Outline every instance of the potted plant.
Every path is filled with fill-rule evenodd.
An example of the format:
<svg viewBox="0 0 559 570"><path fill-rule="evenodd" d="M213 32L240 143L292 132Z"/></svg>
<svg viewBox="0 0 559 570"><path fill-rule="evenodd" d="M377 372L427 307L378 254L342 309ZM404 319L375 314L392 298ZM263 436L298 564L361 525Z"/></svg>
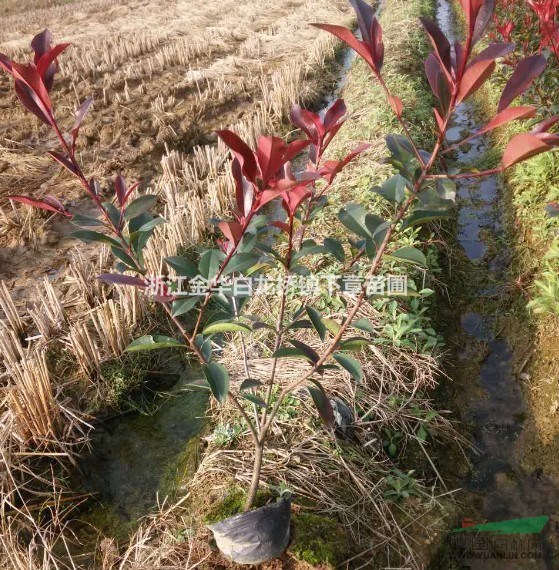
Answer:
<svg viewBox="0 0 559 570"><path fill-rule="evenodd" d="M374 190L394 206L394 217L385 220L358 204L346 204L337 215L352 236L345 242L329 237L319 244L305 236L328 203L327 194L338 174L369 145L360 145L340 160L327 160L324 153L346 120L346 107L342 100L335 101L323 117L294 105L290 119L304 136L289 143L275 136L262 136L254 150L229 129L216 133L233 154L230 166L234 182L231 219L214 221L221 236L216 245L203 251L197 262L179 255L163 260L176 276L148 276L142 253L155 227L165 220L150 213L158 197L146 193L132 199L136 184L129 188L121 176L115 178L113 200L103 202L96 182L85 177L75 154L80 126L92 102L89 98L77 109L72 129L64 134L57 121L49 94L57 67L56 60L68 44L51 45L51 34L46 30L33 39L34 62L22 66L0 54L0 66L13 77L16 93L22 105L53 130L59 146L48 154L77 179L100 212L96 217L69 212L58 198L49 195L41 200L26 196L9 196L13 200L68 217L79 228L72 234L81 241L108 243L117 261L116 272L98 276L109 284L137 287L150 292L176 327L177 337L150 335L136 339L126 350L133 351L172 347L190 352L201 363L207 386L218 402L230 401L244 420L254 445L254 465L243 513L211 526L222 552L239 563L256 563L281 554L289 542L290 498L283 496L278 503L251 510L260 485L262 462L270 432L285 397L305 387L325 425L331 428L336 423L332 403L320 380L326 369L346 370L357 383L363 375L361 364L351 353L372 342L370 323L355 316L371 295L371 281L380 271L386 254L410 263L424 263L424 255L414 247L394 248L393 239L402 229L453 215L456 179L497 174L520 161L559 145L559 136L547 132L554 121L544 120L529 133L513 136L506 148L499 168L475 173L449 171L444 159L452 149L509 121L532 117L537 113L534 107L509 107L514 98L526 90L543 68L542 56L533 56L528 66L521 61L504 89L497 112L485 127L451 146L446 144L446 134L457 106L478 90L494 69L496 59L510 53L515 46L496 42L481 50L475 48L491 21L493 1L462 0L467 29L465 41L451 44L433 21L421 20L434 48L425 61L426 76L439 103L433 108L435 143L429 151L419 148L411 136L405 118L404 103L389 90L382 73L384 50L381 27L370 6L362 0L350 0L357 14L362 40L356 38L350 30L336 25L314 24L343 40L366 61L385 93L403 134L388 134L386 142L395 174ZM305 276L311 271L304 263L312 254L335 259L341 268L339 276L350 275L359 262L367 272L354 294L347 297L347 309L341 322L326 319L316 307L288 302L287 288L292 276ZM213 350L212 339L227 332L249 335L260 329L268 329L272 364L267 376L234 383ZM278 310L274 324L246 312L252 281L273 273L281 275L277 286ZM309 365L303 374L285 385L277 380L277 360L287 357L303 358ZM295 333L300 327L314 329L319 350L297 339ZM308 160L304 171L295 175L289 163L304 150ZM273 201L281 203L283 217L268 206ZM212 302L218 302L220 311L207 317ZM249 357L245 350L242 357L248 365Z"/></svg>

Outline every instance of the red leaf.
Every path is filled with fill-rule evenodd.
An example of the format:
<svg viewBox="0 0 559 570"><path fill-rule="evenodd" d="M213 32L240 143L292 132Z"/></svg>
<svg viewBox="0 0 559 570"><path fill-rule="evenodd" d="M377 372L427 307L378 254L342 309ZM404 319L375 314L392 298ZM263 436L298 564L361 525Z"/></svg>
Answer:
<svg viewBox="0 0 559 570"><path fill-rule="evenodd" d="M392 109L399 119L402 115L403 109L403 104L400 98L392 95L387 98Z"/></svg>
<svg viewBox="0 0 559 570"><path fill-rule="evenodd" d="M476 18L473 32L472 41L475 44L484 36L492 20L495 7L495 0L484 0L483 4L480 8Z"/></svg>
<svg viewBox="0 0 559 570"><path fill-rule="evenodd" d="M546 132L559 121L559 115L555 115L539 123L532 129L531 134L537 134L541 133Z"/></svg>
<svg viewBox="0 0 559 570"><path fill-rule="evenodd" d="M140 181L137 181L127 190L125 195L124 196L124 203L126 203L131 194L139 187L140 183Z"/></svg>
<svg viewBox="0 0 559 570"><path fill-rule="evenodd" d="M243 230L241 224L235 221L225 222L227 221L222 221L217 224L220 229L230 242L232 242L236 245L241 239L243 234Z"/></svg>
<svg viewBox="0 0 559 570"><path fill-rule="evenodd" d="M313 23L312 26L322 29L334 35L344 42L357 53L376 71L375 63L374 63L370 49L365 43L357 39L350 30L344 27L335 25L325 24L319 24Z"/></svg>
<svg viewBox="0 0 559 570"><path fill-rule="evenodd" d="M54 77L58 69L58 64L55 59L71 44L67 43L57 45L51 50L40 57L40 58L36 63L37 71L41 76L46 89L49 93L52 88Z"/></svg>
<svg viewBox="0 0 559 570"><path fill-rule="evenodd" d="M36 116L43 122L48 125L52 125L52 120L41 102L29 86L21 80L15 80L15 89L16 95L23 106L29 111Z"/></svg>
<svg viewBox="0 0 559 570"><path fill-rule="evenodd" d="M69 158L57 152L53 151L46 151L54 160L60 164L74 175L77 176L77 171L72 163Z"/></svg>
<svg viewBox="0 0 559 570"><path fill-rule="evenodd" d="M440 99L438 85L438 76L442 73L441 69L441 65L436 57L433 52L428 55L425 61L425 73L426 75L432 90L435 96Z"/></svg>
<svg viewBox="0 0 559 570"><path fill-rule="evenodd" d="M119 174L115 178L115 193L119 204L121 208L125 205L125 197L127 193L126 190L126 184L125 180L123 176Z"/></svg>
<svg viewBox="0 0 559 570"><path fill-rule="evenodd" d="M290 228L289 224L279 221L275 221L270 224L284 232L289 232Z"/></svg>
<svg viewBox="0 0 559 570"><path fill-rule="evenodd" d="M513 136L507 145L503 154L502 161L503 167L507 168L519 162L544 152L549 151L551 147L543 141L536 135L528 134L523 133Z"/></svg>
<svg viewBox="0 0 559 570"><path fill-rule="evenodd" d="M48 93L40 75L36 69L30 65L22 65L12 61L12 70L14 77L27 85L36 96L47 112L48 116L52 109L50 99Z"/></svg>
<svg viewBox="0 0 559 570"><path fill-rule="evenodd" d="M270 136L261 136L258 141L256 152L259 167L264 187L267 186L269 180L277 174L284 162L283 157L287 148L285 143L281 138Z"/></svg>
<svg viewBox="0 0 559 570"><path fill-rule="evenodd" d="M6 197L11 200L35 207L42 210L49 211L63 215L67 217L71 217L71 214L65 210L64 206L53 196L47 196L42 200L38 200L30 197L17 195L11 195Z"/></svg>
<svg viewBox="0 0 559 570"><path fill-rule="evenodd" d="M283 203L284 207L291 216L294 215L297 209L306 198L311 195L311 191L305 186L297 186L287 191L282 195L283 199Z"/></svg>
<svg viewBox="0 0 559 570"><path fill-rule="evenodd" d="M537 111L537 107L516 107L512 108L508 108L500 112L479 131L470 137L478 136L505 124L515 120L527 119L533 117Z"/></svg>
<svg viewBox="0 0 559 570"><path fill-rule="evenodd" d="M91 106L93 102L93 97L87 97L74 113L75 119L74 124L71 131L73 139L74 144L78 136L81 125Z"/></svg>
<svg viewBox="0 0 559 570"><path fill-rule="evenodd" d="M457 104L464 100L481 86L491 74L495 67L495 62L491 60L483 60L468 66L460 82L457 98Z"/></svg>
<svg viewBox="0 0 559 570"><path fill-rule="evenodd" d="M470 65L485 60L494 60L498 58L503 57L514 51L515 47L515 43L493 43L481 52L471 61Z"/></svg>
<svg viewBox="0 0 559 570"><path fill-rule="evenodd" d="M236 157L232 162L231 169L232 174L235 181L235 195L237 206L239 216L247 216L251 210L254 198L254 185L248 181L241 171L241 167L239 162Z"/></svg>
<svg viewBox="0 0 559 570"><path fill-rule="evenodd" d="M291 160L301 152L305 148L311 144L311 140L300 139L302 140L296 140L287 145L287 149L284 155L283 160L285 163Z"/></svg>
<svg viewBox="0 0 559 570"><path fill-rule="evenodd" d="M508 81L504 89L498 105L498 112L508 107L516 97L528 89L532 83L543 71L546 65L546 58L542 55L534 55L523 59L518 64L515 70Z"/></svg>
<svg viewBox="0 0 559 570"><path fill-rule="evenodd" d="M285 188L276 188L270 189L265 190L260 194L257 211L263 207L267 203L281 195L285 190ZM290 183L293 181L287 181Z"/></svg>
<svg viewBox="0 0 559 570"><path fill-rule="evenodd" d="M439 132L442 132L444 127L444 121L437 109L435 109L437 108L433 109L435 117L439 130Z"/></svg>
<svg viewBox="0 0 559 570"><path fill-rule="evenodd" d="M345 103L343 99L337 99L329 108L325 114L324 119L324 129L327 131L331 130L337 123L345 117L347 110Z"/></svg>
<svg viewBox="0 0 559 570"><path fill-rule="evenodd" d="M349 0L349 1L357 15L358 21L358 25L364 41L371 45L373 37L371 35L372 30L374 23L374 11L371 5L366 3L364 0Z"/></svg>
<svg viewBox="0 0 559 570"><path fill-rule="evenodd" d="M255 156L253 152L244 141L233 132L227 129L225 130L216 131L216 133L221 139L231 150L238 161L241 168L241 172L252 182L256 179L258 172Z"/></svg>
<svg viewBox="0 0 559 570"><path fill-rule="evenodd" d="M300 105L296 104L292 108L290 112L290 119L293 125L301 130L316 144L318 144L318 138L323 135L322 126L318 116L308 110L302 109Z"/></svg>
<svg viewBox="0 0 559 570"><path fill-rule="evenodd" d="M383 65L384 57L384 45L382 39L382 27L375 16L372 21L371 32L371 43L370 43L372 58L375 65L378 71L380 71Z"/></svg>
<svg viewBox="0 0 559 570"><path fill-rule="evenodd" d="M53 37L51 32L47 27L46 29L34 36L31 42L31 47L35 53L34 60L36 65L41 57L51 49L52 39Z"/></svg>
<svg viewBox="0 0 559 570"><path fill-rule="evenodd" d="M428 35L440 61L449 72L451 68L451 47L448 40L437 24L428 18L421 17L420 20Z"/></svg>

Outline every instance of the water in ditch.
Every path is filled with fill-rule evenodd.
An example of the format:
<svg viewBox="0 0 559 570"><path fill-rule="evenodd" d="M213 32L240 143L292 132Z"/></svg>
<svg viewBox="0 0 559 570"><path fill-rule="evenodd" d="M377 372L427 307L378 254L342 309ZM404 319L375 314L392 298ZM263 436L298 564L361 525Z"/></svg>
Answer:
<svg viewBox="0 0 559 570"><path fill-rule="evenodd" d="M550 520L544 529L543 538L531 544L521 542L522 535L502 535L501 542L487 543L482 532L477 535L478 542L468 543L469 553L461 553L463 563L451 567L475 570L530 568L559 569L559 559L554 551L555 536L559 535L555 521L559 512L559 490L553 480L542 473L529 473L522 468L517 452L517 440L528 412L521 384L512 369L512 351L505 334L496 334L494 325L498 312L498 302L506 294L507 269L511 253L505 241L505 215L500 178L492 177L459 182L457 191L458 213L458 240L468 260L466 280L469 286L464 307L460 316L460 337L462 341L456 369L471 370L472 361L480 361L476 374L457 381L463 388L458 388L464 420L472 427L475 450L472 454L470 471L463 481L463 488L457 497L463 506L462 515L477 523L502 521L527 517L549 516ZM448 142L453 143L462 139L464 133L474 131L483 124L478 121L474 106L469 102L460 106L448 135ZM459 35L453 7L447 0L437 0L437 22L452 43ZM457 163L470 165L489 151L490 141L480 136L457 153Z"/></svg>

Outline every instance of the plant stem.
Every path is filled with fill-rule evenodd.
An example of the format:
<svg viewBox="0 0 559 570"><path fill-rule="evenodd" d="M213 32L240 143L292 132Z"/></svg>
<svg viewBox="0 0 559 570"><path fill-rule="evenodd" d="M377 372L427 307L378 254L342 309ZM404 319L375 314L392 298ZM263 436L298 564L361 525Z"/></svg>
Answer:
<svg viewBox="0 0 559 570"><path fill-rule="evenodd" d="M252 476L251 481L246 500L244 507L244 512L249 511L253 505L258 491L264 450L264 440L255 445L255 451Z"/></svg>

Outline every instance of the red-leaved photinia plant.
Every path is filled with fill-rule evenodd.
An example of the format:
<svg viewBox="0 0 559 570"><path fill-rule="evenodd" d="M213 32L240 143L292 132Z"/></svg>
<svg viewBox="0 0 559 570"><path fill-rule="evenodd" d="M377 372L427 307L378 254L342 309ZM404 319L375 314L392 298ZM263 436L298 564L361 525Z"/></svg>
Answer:
<svg viewBox="0 0 559 570"><path fill-rule="evenodd" d="M302 305L292 310L283 286L275 325L243 313L247 297L216 291L216 284L231 276L274 270L283 272L285 285L290 275L310 273L304 259L311 255L331 256L347 273L359 258L365 265L368 279L380 271L386 252L407 261L418 260L409 247L399 251L392 246L394 235L404 228L452 216L456 179L494 174L530 157L559 146L559 136L548 132L557 119L544 119L531 132L514 136L506 146L500 167L480 173L447 173L443 155L453 148L513 120L534 117L535 107L511 107L513 100L527 89L544 66L543 56L521 61L504 89L495 115L484 127L449 147L445 139L457 106L473 95L492 74L497 59L509 55L515 47L509 43L492 43L483 50L475 49L493 18L493 1L461 0L467 24L466 40L450 43L438 26L427 18L421 20L434 48L425 61L425 72L438 104L433 110L436 141L431 149L421 149L409 133L404 102L391 92L383 77L384 49L382 29L371 7L362 0L349 0L356 12L362 39L358 39L349 29L329 24L313 24L339 37L368 63L401 126L402 134L389 134L386 140L394 175L374 190L395 206L394 218L385 220L358 204L346 204L337 216L352 235L347 243L327 237L321 245L304 237L322 209L328 206L327 192L339 172L368 145L360 145L341 160L325 160L325 152L347 117L343 100L336 101L323 117L295 105L290 117L306 138L286 144L280 137L262 136L254 150L229 129L217 132L234 157L230 165L235 183L232 218L216 222L223 236L216 246L204 251L197 262L177 255L164 261L186 280L186 292L166 284L155 296L177 328L180 339L150 335L135 340L127 351L172 347L191 351L202 364L208 387L219 402L231 401L245 420L254 443L254 469L245 509L252 507L260 479L261 464L270 429L286 396L306 385L326 426L334 426L332 405L320 381L325 369L342 367L358 382L363 375L360 362L349 353L375 341L368 333L373 328L353 319L361 306L369 301L365 284L356 296L348 298L347 311L341 323L327 319L314 307ZM156 198L145 194L127 205L129 191L120 177L116 180L114 201L101 203L96 185L84 177L75 157L75 145L85 106L76 112L76 123L69 134L62 134L55 119L49 94L56 58L65 46L50 47L50 35L45 31L33 43L39 58L23 67L1 56L1 66L14 77L19 101L57 133L60 147L49 154L77 177L100 211L96 219L69 213L56 198L49 197L41 201L17 195L10 198L70 217L78 226L98 226L98 230L79 230L74 235L85 240L108 241L119 260L118 272L100 276L105 282L148 288L141 254L154 227L163 220L148 213ZM266 378L254 378L250 376L249 355L244 351L246 378L240 385L233 385L224 366L216 360L211 341L216 334L235 332L245 335L262 328L270 329L272 365ZM308 369L297 379L275 390L278 358L299 356L308 362ZM320 348L313 348L293 336L299 327L314 328ZM307 147L308 159L305 171L295 174L290 165L291 159ZM218 319L207 317L210 300L218 300L222 309ZM263 206L280 199L284 216ZM194 284L202 276L208 285L194 294ZM245 407L254 405L254 417Z"/></svg>

